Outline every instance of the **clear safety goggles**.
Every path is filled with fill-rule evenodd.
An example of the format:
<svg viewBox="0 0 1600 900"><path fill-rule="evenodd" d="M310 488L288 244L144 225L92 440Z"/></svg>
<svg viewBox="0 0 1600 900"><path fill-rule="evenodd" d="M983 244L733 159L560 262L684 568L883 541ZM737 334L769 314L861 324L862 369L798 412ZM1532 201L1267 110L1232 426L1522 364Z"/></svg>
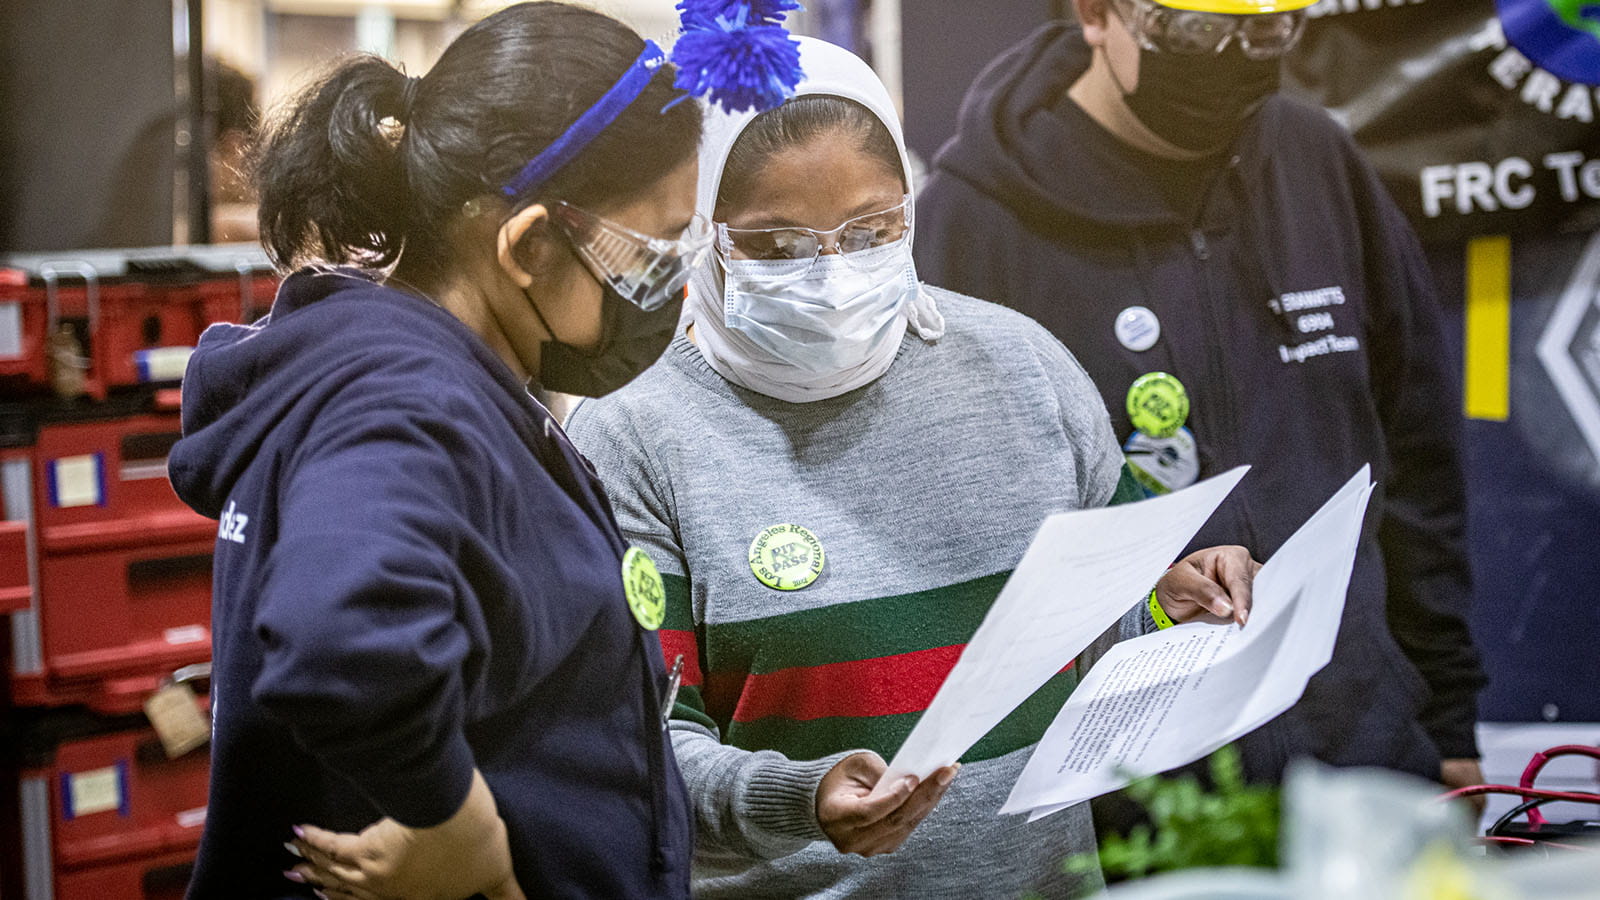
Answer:
<svg viewBox="0 0 1600 900"><path fill-rule="evenodd" d="M678 240L669 240L641 233L562 201L557 201L551 207L551 219L568 239L580 259L598 281L610 285L623 297L646 312L661 308L683 290L694 270L704 259L714 240L714 235L704 217L696 215Z"/></svg>
<svg viewBox="0 0 1600 900"><path fill-rule="evenodd" d="M724 259L813 262L822 253L838 253L848 262L853 254L892 243L904 237L910 226L910 196L906 195L893 207L856 216L829 230L819 230L798 226L761 229L737 229L720 222L715 224L718 249Z"/></svg>
<svg viewBox="0 0 1600 900"><path fill-rule="evenodd" d="M1255 62L1280 58L1293 48L1303 34L1307 16L1304 10L1274 13L1234 14L1181 10L1161 5L1150 0L1113 0L1116 11L1140 46L1147 50L1183 55L1219 54L1236 39L1244 55Z"/></svg>

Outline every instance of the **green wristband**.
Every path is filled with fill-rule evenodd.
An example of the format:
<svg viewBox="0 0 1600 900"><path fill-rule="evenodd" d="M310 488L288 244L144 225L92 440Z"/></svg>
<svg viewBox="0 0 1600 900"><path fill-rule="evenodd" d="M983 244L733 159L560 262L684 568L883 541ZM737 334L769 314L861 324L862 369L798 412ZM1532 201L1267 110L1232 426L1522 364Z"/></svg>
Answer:
<svg viewBox="0 0 1600 900"><path fill-rule="evenodd" d="M1156 589L1153 588L1148 597L1147 606L1154 622L1159 630L1164 630L1172 627L1176 624L1167 614L1159 602Z"/></svg>

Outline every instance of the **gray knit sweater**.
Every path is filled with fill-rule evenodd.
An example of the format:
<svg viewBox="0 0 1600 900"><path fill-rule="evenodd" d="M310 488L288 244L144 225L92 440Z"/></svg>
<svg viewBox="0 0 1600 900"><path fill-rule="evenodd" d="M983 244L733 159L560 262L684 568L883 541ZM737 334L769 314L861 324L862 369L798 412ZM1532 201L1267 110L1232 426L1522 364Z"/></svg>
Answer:
<svg viewBox="0 0 1600 900"><path fill-rule="evenodd" d="M668 611L661 638L669 660L682 653L687 673L671 725L674 748L697 812L696 895L703 897L1015 897L1029 890L1064 897L1075 883L1059 869L1063 858L1096 847L1086 804L1031 824L996 813L1036 742L1076 682L1076 670L1065 670L974 748L944 799L898 852L870 859L836 852L816 823L815 794L819 778L844 754L865 747L890 758L920 715L1047 513L1108 504L1119 491L1122 458L1099 395L1069 352L1031 319L994 305L932 288L948 328L936 344L908 335L886 376L835 399L792 405L734 386L713 371L688 338L680 334L661 361L619 393L580 405L568 426L571 437L599 470L627 538L651 554L667 581ZM803 590L777 590L762 582L751 559L753 541L776 525L801 526L807 540L770 540L756 549L805 578L807 559L822 566ZM1133 613L1121 631L1143 629Z"/></svg>

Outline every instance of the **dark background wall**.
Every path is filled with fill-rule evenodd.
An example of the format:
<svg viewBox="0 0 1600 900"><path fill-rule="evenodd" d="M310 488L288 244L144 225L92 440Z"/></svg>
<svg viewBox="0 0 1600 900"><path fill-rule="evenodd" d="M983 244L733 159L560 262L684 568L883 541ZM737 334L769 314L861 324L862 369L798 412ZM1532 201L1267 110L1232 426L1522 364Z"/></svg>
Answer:
<svg viewBox="0 0 1600 900"><path fill-rule="evenodd" d="M0 251L44 251L91 247L146 246L170 242L172 233L176 114L173 27L170 3L128 0L6 0L0 4Z"/></svg>
<svg viewBox="0 0 1600 900"><path fill-rule="evenodd" d="M902 80L906 139L911 149L927 163L942 144L954 133L960 102L972 80L990 60L1045 22L1071 7L1070 0L902 0Z"/></svg>

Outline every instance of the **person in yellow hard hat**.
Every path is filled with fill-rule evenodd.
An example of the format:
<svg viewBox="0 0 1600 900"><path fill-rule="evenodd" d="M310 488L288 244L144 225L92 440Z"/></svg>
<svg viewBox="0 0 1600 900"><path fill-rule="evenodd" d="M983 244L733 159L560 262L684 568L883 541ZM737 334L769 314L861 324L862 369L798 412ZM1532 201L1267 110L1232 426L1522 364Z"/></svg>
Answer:
<svg viewBox="0 0 1600 900"><path fill-rule="evenodd" d="M1337 765L1378 765L1460 785L1481 780L1474 729L1482 671L1466 624L1470 590L1459 438L1459 384L1446 352L1432 282L1414 233L1346 133L1328 114L1278 95L1282 58L1299 40L1314 0L1073 0L1080 24L1050 23L1001 56L974 82L963 106L958 134L939 152L918 203L917 269L934 285L1003 302L1040 321L1072 350L1101 391L1130 462L1153 491L1174 490L1243 462L1255 467L1194 545L1241 544L1267 559L1325 497L1368 461L1381 483L1361 545L1333 658L1291 712L1242 741L1247 768L1255 778L1276 779L1289 758L1309 755ZM1165 390L1189 403L1185 419L1153 428L1137 419L1137 390L1156 372Z"/></svg>

